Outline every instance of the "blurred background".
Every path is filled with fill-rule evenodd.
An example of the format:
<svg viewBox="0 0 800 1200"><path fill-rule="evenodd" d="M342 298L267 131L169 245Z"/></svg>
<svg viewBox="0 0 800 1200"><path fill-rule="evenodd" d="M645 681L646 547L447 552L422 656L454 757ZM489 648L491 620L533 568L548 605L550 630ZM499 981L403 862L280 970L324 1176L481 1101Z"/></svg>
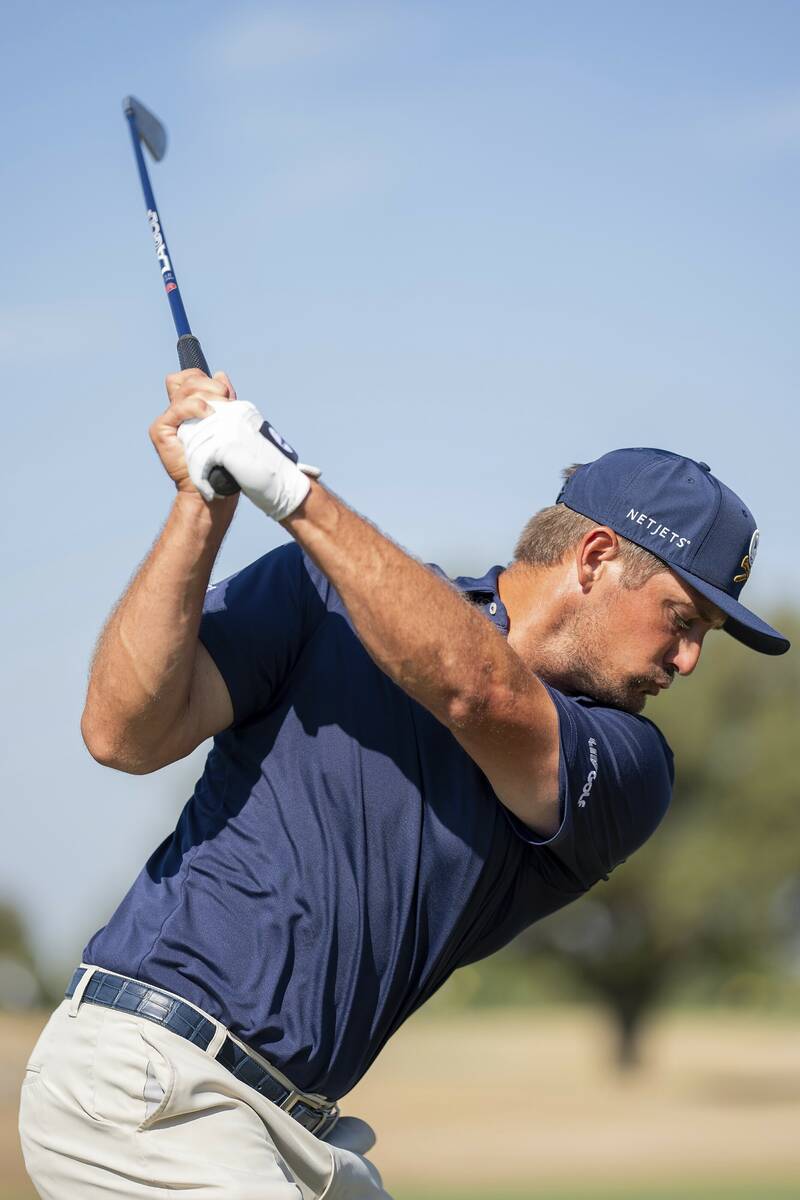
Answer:
<svg viewBox="0 0 800 1200"><path fill-rule="evenodd" d="M7 207L0 350L4 386L5 610L0 908L0 1200L31 1198L16 1147L16 1094L27 1052L91 933L103 923L190 793L204 753L148 778L130 778L99 768L83 749L78 728L88 665L100 626L167 515L171 492L146 439L176 353L120 102L131 91L166 122L171 144L152 181L190 319L213 368L224 368L339 493L419 557L469 575L508 559L526 517L555 498L561 467L624 445L659 445L703 459L747 500L762 527L761 551L744 599L799 639L797 534L797 218L800 189L800 7L793 2L581 0L320 0L60 5L9 0L4 7L2 194ZM345 1106L377 1125L376 1160L397 1199L784 1197L800 1195L800 788L796 766L800 681L797 653L771 661L716 635L697 671L647 710L671 740L679 767L673 811L655 839L605 884L486 963L465 969L400 1033ZM242 505L214 575L219 579L279 543L282 532Z"/></svg>

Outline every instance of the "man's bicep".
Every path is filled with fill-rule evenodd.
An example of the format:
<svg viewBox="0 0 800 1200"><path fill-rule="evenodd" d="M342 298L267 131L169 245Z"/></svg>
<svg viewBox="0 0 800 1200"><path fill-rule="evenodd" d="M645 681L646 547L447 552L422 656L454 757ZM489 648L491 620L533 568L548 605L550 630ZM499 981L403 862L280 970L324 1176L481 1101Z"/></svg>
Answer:
<svg viewBox="0 0 800 1200"><path fill-rule="evenodd" d="M161 742L157 759L151 769L158 769L186 757L204 741L225 729L232 723L234 715L233 704L226 684L219 670L203 644L198 642L188 702L182 719L171 728Z"/></svg>
<svg viewBox="0 0 800 1200"><path fill-rule="evenodd" d="M543 837L550 837L558 830L560 819L559 763L560 756L558 715L550 695L537 678L531 677L530 686L523 695L511 698L483 720L462 728L452 728L454 736L487 777L498 799L525 825Z"/></svg>
<svg viewBox="0 0 800 1200"><path fill-rule="evenodd" d="M230 726L234 718L233 703L226 683L219 669L203 644L199 641L195 663L191 689L188 720L192 731L193 749L208 737L214 736Z"/></svg>

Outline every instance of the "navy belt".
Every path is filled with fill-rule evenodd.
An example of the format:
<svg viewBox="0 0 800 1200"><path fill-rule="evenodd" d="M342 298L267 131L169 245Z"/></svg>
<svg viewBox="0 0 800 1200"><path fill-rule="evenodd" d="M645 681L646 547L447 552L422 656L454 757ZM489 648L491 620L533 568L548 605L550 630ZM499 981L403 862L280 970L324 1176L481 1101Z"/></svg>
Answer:
<svg viewBox="0 0 800 1200"><path fill-rule="evenodd" d="M152 986L101 970L94 970L85 988L81 1001L132 1014L161 1025L206 1051L218 1027L192 1006ZM320 1137L329 1132L338 1118L338 1109L334 1103L319 1103L307 1095L286 1087L253 1056L227 1035L214 1058L234 1076L285 1111L306 1129ZM78 967L74 973L65 994L68 999L72 997L86 971L86 967Z"/></svg>

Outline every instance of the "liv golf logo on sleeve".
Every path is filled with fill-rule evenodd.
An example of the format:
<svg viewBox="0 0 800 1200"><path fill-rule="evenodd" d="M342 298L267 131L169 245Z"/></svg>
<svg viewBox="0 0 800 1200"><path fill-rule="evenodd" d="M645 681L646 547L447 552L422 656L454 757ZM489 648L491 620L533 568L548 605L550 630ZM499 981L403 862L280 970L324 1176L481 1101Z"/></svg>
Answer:
<svg viewBox="0 0 800 1200"><path fill-rule="evenodd" d="M595 738L588 738L588 749L591 768L581 794L578 800L578 807L584 808L585 807L598 773L598 765L597 744Z"/></svg>

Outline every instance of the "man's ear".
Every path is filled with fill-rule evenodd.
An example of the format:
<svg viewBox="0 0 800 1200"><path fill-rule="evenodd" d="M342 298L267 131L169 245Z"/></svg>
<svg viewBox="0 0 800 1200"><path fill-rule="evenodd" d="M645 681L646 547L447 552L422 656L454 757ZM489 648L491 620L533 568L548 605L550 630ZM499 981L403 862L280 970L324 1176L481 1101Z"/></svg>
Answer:
<svg viewBox="0 0 800 1200"><path fill-rule="evenodd" d="M609 526L596 526L584 535L576 546L575 559L578 580L583 591L588 592L606 570L609 563L618 558L620 550L619 537Z"/></svg>

